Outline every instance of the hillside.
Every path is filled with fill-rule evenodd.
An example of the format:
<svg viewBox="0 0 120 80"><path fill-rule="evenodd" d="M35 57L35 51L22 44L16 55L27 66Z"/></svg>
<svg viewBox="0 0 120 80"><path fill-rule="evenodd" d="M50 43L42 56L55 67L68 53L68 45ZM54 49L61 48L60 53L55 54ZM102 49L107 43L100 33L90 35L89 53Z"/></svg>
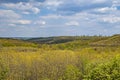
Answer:
<svg viewBox="0 0 120 80"><path fill-rule="evenodd" d="M70 50L88 47L93 47L91 46L95 47L93 46L99 47L103 47L108 46L112 47L113 46L120 46L120 35L114 35L112 36L67 36L53 37L36 38L29 39L26 41L33 42L39 44L48 44L47 47L49 46L50 47L54 49L70 49Z"/></svg>
<svg viewBox="0 0 120 80"><path fill-rule="evenodd" d="M29 47L37 47L37 44L25 41L17 39L5 38L0 38L0 46L5 47L9 47L10 46L15 47L16 46Z"/></svg>
<svg viewBox="0 0 120 80"><path fill-rule="evenodd" d="M41 44L57 44L70 42L79 41L86 41L84 42L93 40L97 41L104 38L105 37L99 36L60 36L58 37L45 37L35 38L27 39L27 41L33 42Z"/></svg>
<svg viewBox="0 0 120 80"><path fill-rule="evenodd" d="M0 46L4 46L6 47L13 46L17 46L30 47L28 46L35 47L48 47L62 49L75 49L83 47L98 46L120 46L120 35L115 35L111 36L107 36L109 37L101 36L67 36L51 37L46 37L34 38L26 39L26 40L19 38L21 39L17 39L5 38L7 39L3 38L0 38ZM45 44L47 45L44 45Z"/></svg>
<svg viewBox="0 0 120 80"><path fill-rule="evenodd" d="M114 35L112 36L107 38L103 40L99 40L101 41L91 43L91 45L98 46L120 46L120 35Z"/></svg>
<svg viewBox="0 0 120 80"><path fill-rule="evenodd" d="M71 49L69 50L73 49L71 50L76 49L87 47L89 47L91 43L100 41L105 39L109 37L99 36L61 36L59 37L51 37L37 38L28 39L27 41L32 42L39 44L43 47L44 46L45 47L49 47L53 49ZM43 45L40 44L47 44L42 46Z"/></svg>
<svg viewBox="0 0 120 80"><path fill-rule="evenodd" d="M116 35L108 37L100 36L79 36L71 37L65 36L60 37L36 38L28 39L26 40L21 38L17 39L7 38L0 38L0 80L101 80L99 79L106 80L119 80L120 78L120 51L120 47L114 47L100 46L98 45L105 44L103 45L114 44L118 44L120 43L120 39L119 35ZM93 45L94 43L95 47L91 45ZM97 43L97 48L96 46ZM115 77L118 76L117 78Z"/></svg>
<svg viewBox="0 0 120 80"><path fill-rule="evenodd" d="M80 39L79 38L79 37L65 36L62 36L58 37L47 37L33 38L26 40L32 42L33 42L41 44L53 44L64 43L76 40Z"/></svg>

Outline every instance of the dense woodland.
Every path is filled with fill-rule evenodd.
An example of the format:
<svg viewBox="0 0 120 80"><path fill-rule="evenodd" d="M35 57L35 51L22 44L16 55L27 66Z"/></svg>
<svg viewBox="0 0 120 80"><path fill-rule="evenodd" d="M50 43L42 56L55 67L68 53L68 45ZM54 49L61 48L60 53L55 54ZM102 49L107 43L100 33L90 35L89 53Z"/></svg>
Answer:
<svg viewBox="0 0 120 80"><path fill-rule="evenodd" d="M117 35L109 36L67 36L55 37L51 37L43 38L45 37L40 38L20 39L4 38L0 38L0 80L120 80L120 36L118 33Z"/></svg>

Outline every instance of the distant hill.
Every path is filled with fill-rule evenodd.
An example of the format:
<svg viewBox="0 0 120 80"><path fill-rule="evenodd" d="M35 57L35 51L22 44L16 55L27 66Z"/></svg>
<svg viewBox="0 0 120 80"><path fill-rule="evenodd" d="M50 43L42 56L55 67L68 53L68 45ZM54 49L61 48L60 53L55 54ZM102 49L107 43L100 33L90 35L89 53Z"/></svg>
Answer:
<svg viewBox="0 0 120 80"><path fill-rule="evenodd" d="M29 39L26 41L33 42L39 44L49 44L51 48L56 49L56 48L61 49L76 49L84 47L86 47L91 46L89 44L93 42L95 42L105 39L103 38L107 38L108 37L98 36L60 36L58 37L53 37L39 38L35 38Z"/></svg>
<svg viewBox="0 0 120 80"><path fill-rule="evenodd" d="M105 39L95 42L91 43L91 45L98 46L120 46L120 35L118 34L119 35L114 35Z"/></svg>
<svg viewBox="0 0 120 80"><path fill-rule="evenodd" d="M64 43L76 40L80 39L79 38L79 37L65 36L62 36L58 37L48 37L34 38L28 39L27 41L33 42L41 44L55 44Z"/></svg>
<svg viewBox="0 0 120 80"><path fill-rule="evenodd" d="M37 44L25 41L17 39L5 38L0 38L0 47L3 46L3 47L16 46L29 47L36 47L37 45Z"/></svg>
<svg viewBox="0 0 120 80"><path fill-rule="evenodd" d="M0 46L4 46L7 47L12 46L16 46L31 47L39 47L43 44L48 44L54 46L52 47L67 48L71 48L69 49L82 47L93 46L104 46L102 47L107 46L120 46L120 35L118 34L116 35L110 36L104 37L106 36L66 36L52 37L48 37L32 38L21 38L23 39L19 38L17 39L9 38L0 38Z"/></svg>
<svg viewBox="0 0 120 80"><path fill-rule="evenodd" d="M58 37L45 37L35 38L27 39L27 41L33 42L41 44L57 44L70 42L75 41L83 41L83 44L85 40L85 42L88 41L92 41L90 40L94 41L98 41L108 37L98 36L60 36Z"/></svg>

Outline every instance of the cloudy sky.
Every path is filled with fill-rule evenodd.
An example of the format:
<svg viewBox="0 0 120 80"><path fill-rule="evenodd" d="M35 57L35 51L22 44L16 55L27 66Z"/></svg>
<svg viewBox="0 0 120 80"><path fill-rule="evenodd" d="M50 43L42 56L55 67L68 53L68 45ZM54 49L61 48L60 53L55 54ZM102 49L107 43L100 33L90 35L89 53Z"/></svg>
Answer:
<svg viewBox="0 0 120 80"><path fill-rule="evenodd" d="M56 36L64 36L88 35L108 35L119 34L120 32L120 0L0 0L0 37L37 37Z"/></svg>

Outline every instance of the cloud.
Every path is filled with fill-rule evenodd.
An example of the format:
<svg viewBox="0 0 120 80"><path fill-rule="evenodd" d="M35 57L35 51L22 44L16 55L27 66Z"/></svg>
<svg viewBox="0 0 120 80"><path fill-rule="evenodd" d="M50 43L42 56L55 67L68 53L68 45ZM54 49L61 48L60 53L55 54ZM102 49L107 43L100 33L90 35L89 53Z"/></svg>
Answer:
<svg viewBox="0 0 120 80"><path fill-rule="evenodd" d="M47 0L44 2L44 6L48 8L49 9L57 9L57 7L58 7L64 2L61 0L62 1L54 0Z"/></svg>
<svg viewBox="0 0 120 80"><path fill-rule="evenodd" d="M8 18L6 19L10 18L14 18L13 19L17 18L21 18L21 15L18 14L12 10L0 10L0 18L3 19Z"/></svg>
<svg viewBox="0 0 120 80"><path fill-rule="evenodd" d="M13 27L17 25L12 23L11 23L9 24L8 25L8 26L12 26Z"/></svg>
<svg viewBox="0 0 120 80"><path fill-rule="evenodd" d="M13 23L25 25L26 24L31 24L31 21L29 20L16 20L18 21L13 21Z"/></svg>
<svg viewBox="0 0 120 80"><path fill-rule="evenodd" d="M28 2L30 0L0 0L0 3L13 3L24 2Z"/></svg>
<svg viewBox="0 0 120 80"><path fill-rule="evenodd" d="M105 17L101 18L101 21L108 23L120 23L120 17L114 16L107 16L109 17Z"/></svg>
<svg viewBox="0 0 120 80"><path fill-rule="evenodd" d="M71 0L73 1L64 0L62 4L57 8L58 12L64 12L65 14L65 11L68 15L68 13L71 14L69 13L74 14L78 12L81 12L94 9L97 8L108 7L112 5L112 0L91 0L93 1L85 0Z"/></svg>
<svg viewBox="0 0 120 80"><path fill-rule="evenodd" d="M39 20L40 21L35 21L34 24L41 25L45 25L47 23L45 21Z"/></svg>
<svg viewBox="0 0 120 80"><path fill-rule="evenodd" d="M56 7L63 3L62 1L52 0L48 0L45 2L46 6L55 6Z"/></svg>
<svg viewBox="0 0 120 80"><path fill-rule="evenodd" d="M110 1L108 0L94 0L91 2L96 3L104 3Z"/></svg>
<svg viewBox="0 0 120 80"><path fill-rule="evenodd" d="M73 0L3 0L5 1L2 0L2 2L0 2L0 30L3 30L3 33L0 32L0 34L3 34L3 36L5 32L9 32L5 34L8 35L11 31L11 36L13 35L13 31L15 35L31 36L32 35L36 36L36 35L40 36L44 36L66 35L72 35L79 34L77 35L92 34L110 34L120 32L120 30L114 27L120 25L120 1L118 0ZM78 27L73 27L73 26L77 26ZM107 32L105 31L103 30L107 30Z"/></svg>
<svg viewBox="0 0 120 80"><path fill-rule="evenodd" d="M23 2L18 2L20 3L5 3L1 4L2 6L8 8L8 9L19 10L24 12L28 12L32 11L34 14L38 14L40 11L40 9L39 8L35 6L35 4L28 2L27 3Z"/></svg>
<svg viewBox="0 0 120 80"><path fill-rule="evenodd" d="M0 0L0 3L13 3L26 2L35 1L40 2L44 2L46 0Z"/></svg>
<svg viewBox="0 0 120 80"><path fill-rule="evenodd" d="M12 10L0 10L0 21L1 25L0 26L2 25L15 26L18 24L23 25L30 24L31 22L31 20L26 20L21 18L23 17L21 15L17 13Z"/></svg>
<svg viewBox="0 0 120 80"><path fill-rule="evenodd" d="M93 10L96 12L105 13L109 13L117 10L117 8L115 7L102 7L104 8L98 8Z"/></svg>
<svg viewBox="0 0 120 80"><path fill-rule="evenodd" d="M25 11L23 12L22 13L22 14L26 14L27 15L31 13L26 11Z"/></svg>
<svg viewBox="0 0 120 80"><path fill-rule="evenodd" d="M16 3L2 3L2 6L7 7L9 9L13 9L20 10L24 12L34 12L32 13L37 14L41 11L41 7L43 9L48 8L46 9L53 11L51 10L55 11L60 14L65 15L63 14L67 15L76 14L78 12L86 11L92 9L107 7L113 6L112 5L112 0L91 0L93 1L85 0L70 0L72 1L66 0L31 0L28 2L23 2L25 1L21 2L23 1ZM88 2L90 3L85 3Z"/></svg>
<svg viewBox="0 0 120 80"><path fill-rule="evenodd" d="M0 20L1 25L0 26L2 25L7 26L16 26L23 25L27 25L31 24L32 21L23 19L18 20L20 19L13 19L15 20L11 19L7 19L9 20L6 19L4 20Z"/></svg>
<svg viewBox="0 0 120 80"><path fill-rule="evenodd" d="M67 23L65 23L65 25L70 26L79 26L79 23L76 21L71 21Z"/></svg>
<svg viewBox="0 0 120 80"><path fill-rule="evenodd" d="M34 0L40 2L45 2L47 0Z"/></svg>
<svg viewBox="0 0 120 80"><path fill-rule="evenodd" d="M36 7L32 8L32 11L36 14L38 14L40 11L40 9Z"/></svg>
<svg viewBox="0 0 120 80"><path fill-rule="evenodd" d="M54 15L49 14L51 15L42 16L39 18L46 19L59 19L65 16L57 15L56 14Z"/></svg>
<svg viewBox="0 0 120 80"><path fill-rule="evenodd" d="M112 1L113 5L114 6L120 6L120 0L114 0Z"/></svg>

